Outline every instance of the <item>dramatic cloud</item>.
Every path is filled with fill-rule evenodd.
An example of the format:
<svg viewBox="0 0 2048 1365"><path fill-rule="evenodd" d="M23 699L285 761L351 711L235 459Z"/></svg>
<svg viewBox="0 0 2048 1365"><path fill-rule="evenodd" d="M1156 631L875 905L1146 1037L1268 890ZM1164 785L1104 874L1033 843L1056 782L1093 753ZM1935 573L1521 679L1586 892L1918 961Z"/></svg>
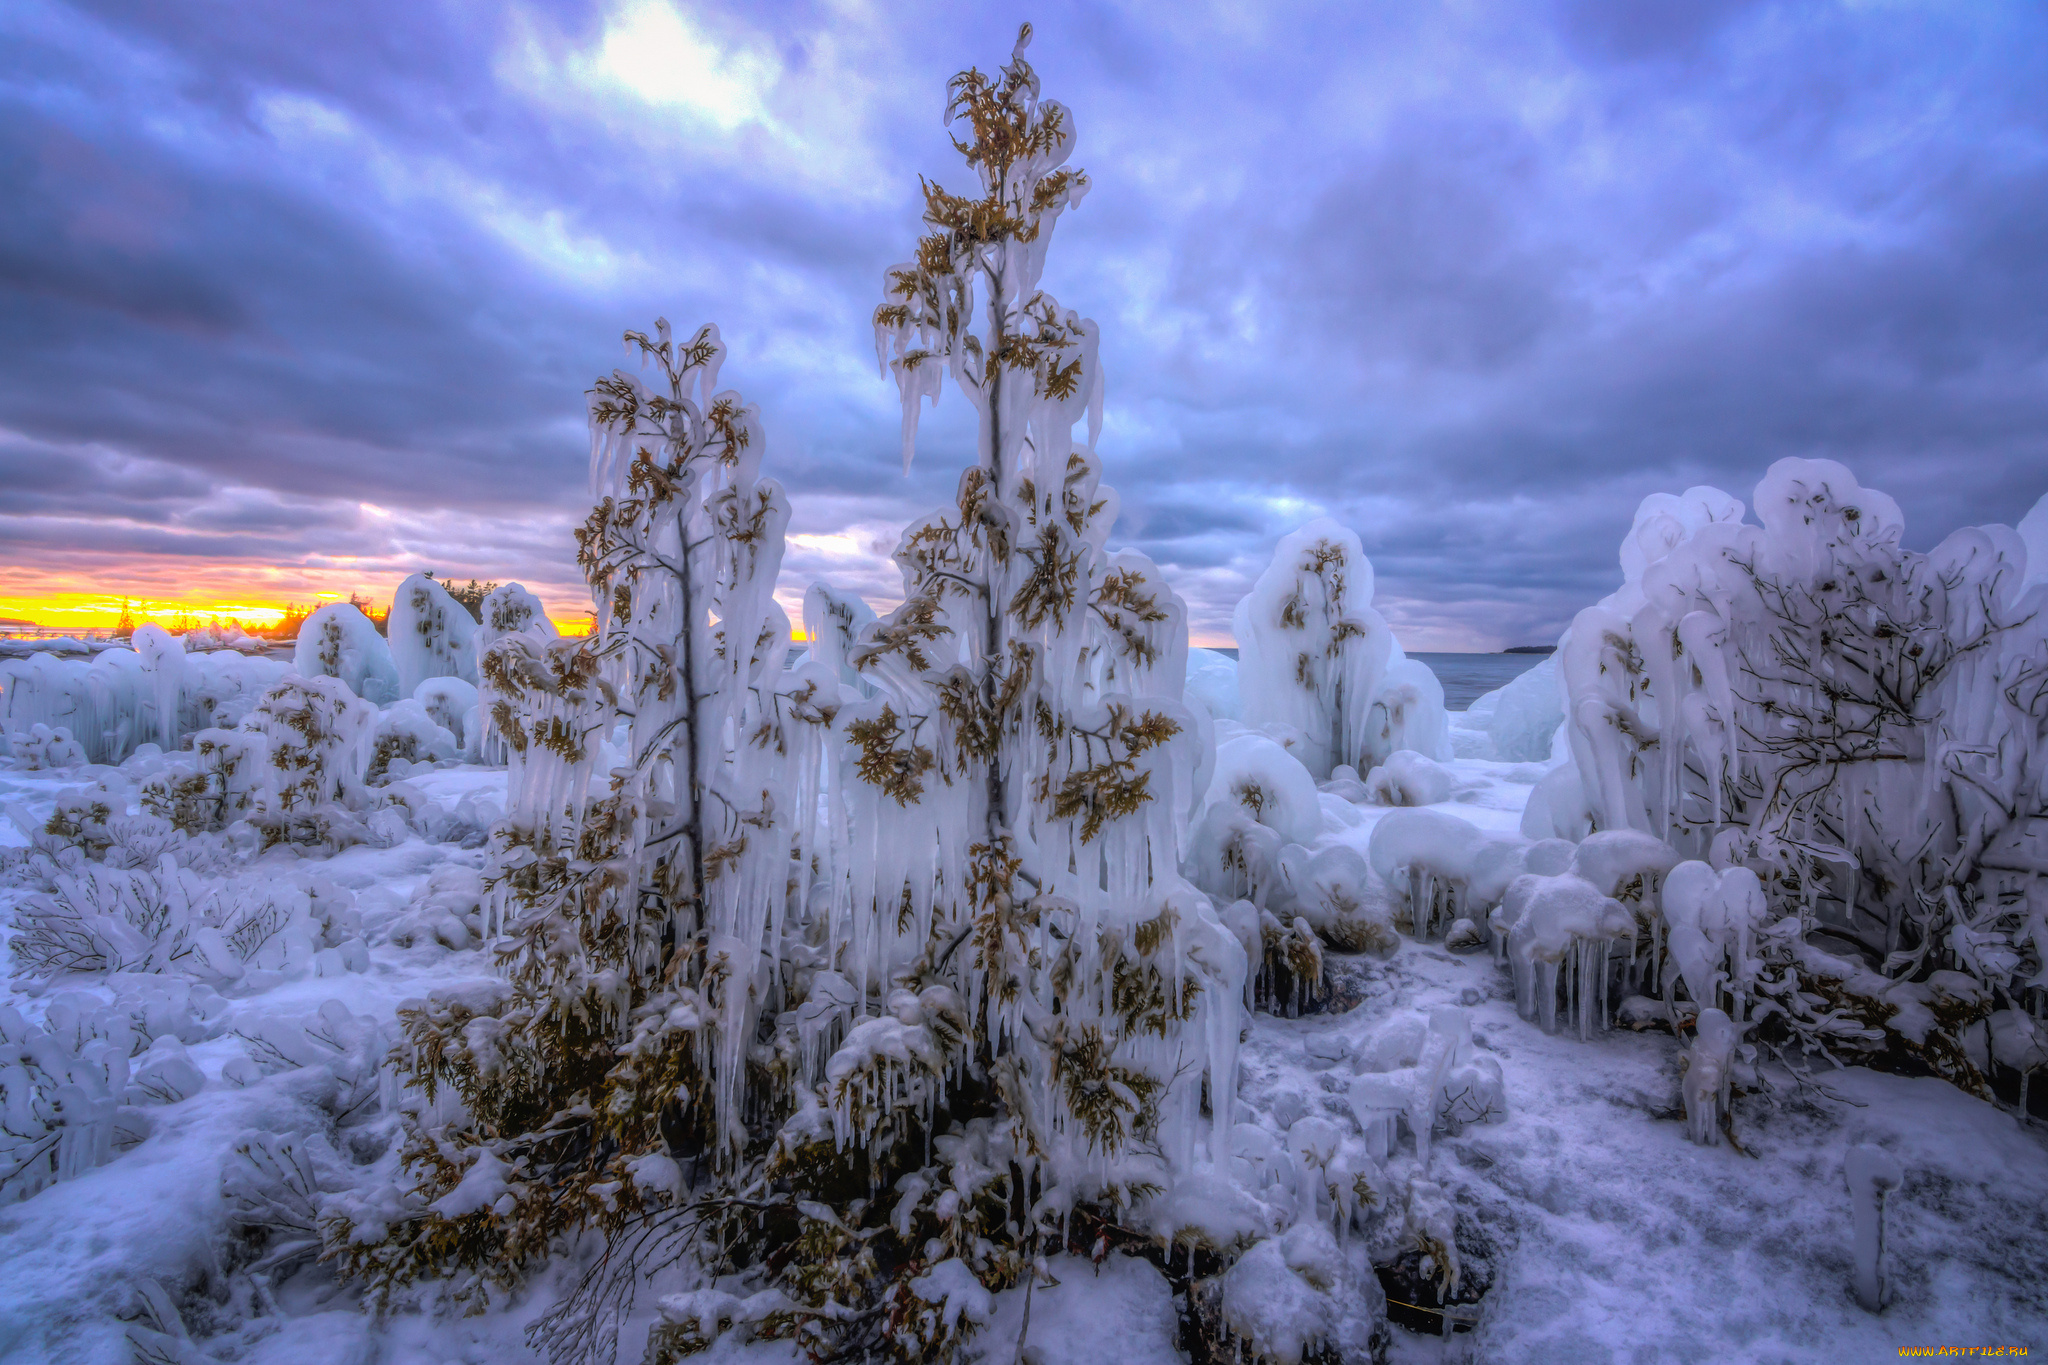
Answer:
<svg viewBox="0 0 2048 1365"><path fill-rule="evenodd" d="M1095 191L1060 227L1047 286L1102 323L1111 407L1101 449L1123 502L1117 537L1163 564L1211 640L1280 532L1319 512L1354 524L1376 562L1382 603L1413 647L1478 647L1548 638L1617 578L1613 550L1643 494L1709 481L1744 496L1774 458L1833 456L1902 501L1919 545L1967 523L2017 520L2048 487L2048 110L2037 73L2048 22L2026 5L1483 3L1453 6L1052 6L1033 15L1044 89L1074 109ZM24 1L0 13L0 425L0 597L12 608L57 594L249 601L384 587L414 569L528 581L566 618L581 610L568 533L583 500L582 392L628 326L718 320L732 351L726 376L764 408L774 471L798 507L783 596L822 575L886 602L896 530L951 492L969 428L957 395L932 414L912 474L900 471L893 390L875 374L867 319L885 266L906 256L918 230L917 174L962 179L939 119L948 74L1007 57L1014 19L955 6L610 4L465 6L372 0L349 6Z"/></svg>

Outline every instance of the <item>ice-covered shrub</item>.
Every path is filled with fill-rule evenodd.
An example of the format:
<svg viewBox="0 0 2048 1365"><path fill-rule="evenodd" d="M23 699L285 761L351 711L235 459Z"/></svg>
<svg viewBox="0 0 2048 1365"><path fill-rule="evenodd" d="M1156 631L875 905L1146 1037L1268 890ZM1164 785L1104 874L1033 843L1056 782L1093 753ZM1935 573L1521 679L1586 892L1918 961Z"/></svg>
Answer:
<svg viewBox="0 0 2048 1365"><path fill-rule="evenodd" d="M2009 527L1964 528L1927 554L1904 548L1899 508L1830 461L1786 460L1775 464L1755 492L1759 525L1745 525L1740 502L1711 488L1646 499L1623 550L1624 587L1577 617L1557 656L1570 704L1569 738L1586 811L1601 829L1642 829L1717 867L1745 865L1758 875L1775 932L1762 938L1763 974L1780 982L1761 1026L1818 1046L1870 1047L1872 1037L1974 1089L1985 1084L1957 1033L2022 990L2028 919L2042 894L2036 832L2048 815L2042 780L2048 759L2048 588L2027 586L2027 547ZM1915 998L1941 972L1961 972L1977 982L1976 1002L1922 1028ZM1814 1023L1828 1016L1858 1021L1847 1035Z"/></svg>
<svg viewBox="0 0 2048 1365"><path fill-rule="evenodd" d="M529 636L533 650L545 649L545 642L558 637L558 632L539 599L518 583L506 583L486 596L481 606L481 619L472 637L478 691L476 733L465 737L465 743L482 762L503 766L509 761L512 753L499 727L499 718L515 715L520 693L496 689L485 661L492 648L503 638L513 635Z"/></svg>
<svg viewBox="0 0 2048 1365"><path fill-rule="evenodd" d="M270 772L258 809L250 818L269 842L330 843L337 827L354 823L348 807L363 805L369 744L379 713L338 678L290 676L265 696L245 722L245 728L268 739Z"/></svg>
<svg viewBox="0 0 2048 1365"><path fill-rule="evenodd" d="M11 738L11 754L14 767L30 771L51 770L79 766L89 762L85 750L74 738L69 729L61 726L52 728L39 722L28 727L27 732Z"/></svg>
<svg viewBox="0 0 2048 1365"><path fill-rule="evenodd" d="M1505 927L1507 959L1513 972L1518 1008L1524 1018L1539 1021L1546 1032L1554 1032L1561 991L1582 1040L1588 1038L1607 1016L1610 984L1609 951L1612 942L1636 936L1636 919L1630 910L1584 877L1568 872L1554 876L1522 875L1509 884L1498 921Z"/></svg>
<svg viewBox="0 0 2048 1365"><path fill-rule="evenodd" d="M167 855L154 869L124 869L90 862L53 874L54 891L29 894L16 910L16 933L9 945L18 971L36 977L109 972L173 972L221 985L240 979L248 967L280 968L309 961L321 931L312 918L310 896L287 883L225 883L180 867Z"/></svg>
<svg viewBox="0 0 2048 1365"><path fill-rule="evenodd" d="M227 1005L208 988L185 983L115 978L116 998L112 1005L80 992L63 992L49 999L41 1025L29 1024L14 1007L0 1004L0 1204L27 1198L54 1182L83 1175L145 1139L152 1128L144 1107L179 1103L202 1089L205 1080L186 1054L185 1046L219 1032L213 1020Z"/></svg>
<svg viewBox="0 0 2048 1365"><path fill-rule="evenodd" d="M1310 844L1319 836L1322 826L1321 807L1314 778L1301 761L1265 734L1238 729L1220 736L1204 802L1204 815L1217 810L1238 814L1270 829L1285 843Z"/></svg>
<svg viewBox="0 0 2048 1365"><path fill-rule="evenodd" d="M1390 953L1398 944L1398 938L1382 907L1373 903L1368 890L1368 862L1354 849L1337 844L1312 853L1298 845L1288 845L1280 851L1281 882L1286 894L1281 906L1304 918L1323 940L1341 951Z"/></svg>
<svg viewBox="0 0 2048 1365"><path fill-rule="evenodd" d="M66 1001L52 1002L48 1027L31 1026L12 1006L0 1005L0 1204L27 1198L53 1183L86 1174L146 1137L149 1125L138 1109L126 1104L132 1035L124 1021L113 1021L112 1038L94 1028L95 1020L73 1018L83 1012Z"/></svg>
<svg viewBox="0 0 2048 1365"><path fill-rule="evenodd" d="M1379 805L1415 807L1438 804L1450 800L1455 779L1448 768L1413 750L1401 749L1389 754L1381 765L1371 770L1363 782L1366 800Z"/></svg>
<svg viewBox="0 0 2048 1365"><path fill-rule="evenodd" d="M1276 723L1292 727L1304 737L1300 757L1315 779L1326 779L1337 763L1367 772L1397 749L1413 749L1438 760L1451 758L1441 687L1424 664L1403 657L1384 618L1372 608L1373 571L1354 532L1325 517L1281 539L1272 560L1234 612L1233 629L1240 651L1236 682L1245 723L1256 728Z"/></svg>
<svg viewBox="0 0 2048 1365"><path fill-rule="evenodd" d="M220 830L255 811L274 780L270 741L264 734L247 730L206 729L192 735L190 750L171 757L138 783L137 794L141 811L167 822L172 828L190 834Z"/></svg>
<svg viewBox="0 0 2048 1365"><path fill-rule="evenodd" d="M376 716L364 769L364 781L377 784L388 776L401 778L409 774L414 767L453 762L459 757L460 747L454 735L435 721L426 705L416 700L406 699L381 710Z"/></svg>
<svg viewBox="0 0 2048 1365"><path fill-rule="evenodd" d="M472 641L480 623L430 575L416 574L407 578L396 591L386 623L388 646L397 678L395 698L413 698L423 681L452 676L474 684L477 680L477 660Z"/></svg>
<svg viewBox="0 0 2048 1365"><path fill-rule="evenodd" d="M1232 1264L1216 1287L1218 1312L1230 1347L1246 1350L1259 1365L1298 1365L1318 1359L1365 1360L1376 1358L1375 1342L1385 1330L1385 1297L1362 1247L1342 1244L1324 1224L1304 1220L1279 1236L1261 1240Z"/></svg>
<svg viewBox="0 0 2048 1365"><path fill-rule="evenodd" d="M1489 910L1500 902L1510 882L1525 870L1526 840L1485 831L1462 819L1439 811L1403 809L1390 812L1375 825L1367 847L1371 868L1394 895L1405 901L1410 928L1418 938L1430 938L1460 919L1484 922Z"/></svg>
<svg viewBox="0 0 2048 1365"><path fill-rule="evenodd" d="M329 603L315 610L301 626L294 648L292 671L305 679L338 678L353 694L375 705L384 705L411 693L400 689L398 671L389 644L363 612L352 603Z"/></svg>
<svg viewBox="0 0 2048 1365"><path fill-rule="evenodd" d="M449 732L457 749L466 757L475 756L480 744L479 690L476 686L459 678L442 677L425 680L415 690L412 700L424 707L428 718L433 724Z"/></svg>
<svg viewBox="0 0 2048 1365"><path fill-rule="evenodd" d="M432 942L454 951L476 946L484 937L483 906L486 892L480 872L451 862L436 868L405 911L385 932L389 941L404 948Z"/></svg>
<svg viewBox="0 0 2048 1365"><path fill-rule="evenodd" d="M1345 1094L1373 1160L1385 1164L1396 1152L1403 1127L1412 1139L1418 1163L1427 1169L1432 1136L1438 1130L1459 1131L1464 1124L1503 1121L1507 1115L1507 1100L1499 1061L1474 1047L1468 1015L1456 1006L1434 1010L1426 1020L1417 1014L1399 1015L1382 1024L1352 1060L1356 1073Z"/></svg>

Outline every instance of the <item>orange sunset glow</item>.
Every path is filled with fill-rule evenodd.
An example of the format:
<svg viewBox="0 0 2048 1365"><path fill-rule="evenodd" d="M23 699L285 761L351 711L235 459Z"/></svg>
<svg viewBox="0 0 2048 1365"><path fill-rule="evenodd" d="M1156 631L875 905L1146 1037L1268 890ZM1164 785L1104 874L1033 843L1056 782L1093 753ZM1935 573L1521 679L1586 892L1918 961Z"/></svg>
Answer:
<svg viewBox="0 0 2048 1365"><path fill-rule="evenodd" d="M29 623L38 629L85 632L113 629L126 609L134 624L206 624L218 619L254 633L280 624L289 605L308 610L355 595L384 607L410 570L380 567L374 570L233 565L199 567L180 561L163 569L95 574L85 581L74 575L38 575L26 570L0 567L0 618ZM543 585L530 585L541 595L558 630L576 635L588 629L587 599ZM465 581L470 575L448 575L453 582Z"/></svg>

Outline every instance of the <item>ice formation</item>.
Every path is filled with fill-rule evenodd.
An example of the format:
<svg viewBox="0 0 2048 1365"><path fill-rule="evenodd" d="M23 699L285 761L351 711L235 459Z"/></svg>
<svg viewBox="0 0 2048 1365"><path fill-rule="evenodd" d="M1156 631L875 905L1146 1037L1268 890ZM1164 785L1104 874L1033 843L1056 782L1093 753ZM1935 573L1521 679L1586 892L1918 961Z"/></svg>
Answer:
<svg viewBox="0 0 2048 1365"><path fill-rule="evenodd" d="M1432 938L1459 919L1483 920L1524 869L1526 841L1507 835L1484 832L1463 818L1436 811L1402 809L1386 815L1374 826L1369 842L1369 855L1374 874L1407 903L1412 931L1420 938Z"/></svg>
<svg viewBox="0 0 2048 1365"><path fill-rule="evenodd" d="M453 677L475 684L478 674L473 640L479 624L431 575L416 574L406 578L395 593L386 624L390 653L397 676L396 698L411 698L428 679Z"/></svg>
<svg viewBox="0 0 2048 1365"><path fill-rule="evenodd" d="M354 694L373 704L382 706L411 693L401 688L398 669L390 646L360 609L349 603L329 603L317 609L302 623L296 640L292 668L305 678L338 677Z"/></svg>
<svg viewBox="0 0 2048 1365"><path fill-rule="evenodd" d="M230 651L187 653L180 639L150 625L136 632L136 649L110 647L87 659L62 657L47 651L0 659L0 726L14 734L33 735L37 726L66 731L88 762L119 764L147 742L168 750L180 748L197 730L238 725L262 694L281 680L287 669L283 662Z"/></svg>
<svg viewBox="0 0 2048 1365"><path fill-rule="evenodd" d="M1443 765L1413 750L1399 749L1388 755L1381 765L1371 770L1364 782L1366 799L1379 805L1420 807L1442 803L1451 799L1454 782L1453 774Z"/></svg>
<svg viewBox="0 0 2048 1365"><path fill-rule="evenodd" d="M1291 727L1302 735L1301 760L1316 780L1327 778L1338 763L1366 773L1397 749L1413 749L1434 760L1451 758L1442 689L1426 666L1403 656L1386 621L1371 607L1374 575L1355 533L1325 517L1281 539L1271 562L1235 610L1232 629L1240 649L1237 683L1245 723L1255 728L1275 724Z"/></svg>
<svg viewBox="0 0 2048 1365"><path fill-rule="evenodd" d="M1744 524L1742 503L1712 488L1646 498L1622 550L1623 588L1576 618L1557 655L1569 703L1571 766L1551 776L1530 805L1524 831L1569 832L1580 810L1601 830L1642 830L1719 869L1740 865L1754 873L1772 918L1797 915L1768 937L1757 985L1789 1028L1815 1047L1873 1048L1890 1034L1968 1084L1981 1084L1959 1046L1911 1025L1913 996L1943 970L1967 973L1983 992L2010 992L2040 870L2033 847L2048 740L2039 723L2048 681L2048 588L2029 580L2027 539L2007 527L1963 528L1926 554L1903 548L1900 509L1831 461L1788 459L1774 465L1755 491L1758 525ZM1793 986L1815 932L1851 946L1882 973L1834 972L1880 1018L1897 1014L1887 1032L1841 1032ZM1688 950L1727 955L1741 945L1701 946L1687 930ZM1744 884L1745 917L1760 918L1759 903Z"/></svg>
<svg viewBox="0 0 2048 1365"><path fill-rule="evenodd" d="M1561 747L1564 705L1556 655L1552 653L1509 683L1474 700L1460 718L1464 726L1454 734L1454 742L1463 743L1457 735L1474 735L1482 739L1468 752L1461 750L1457 756L1509 762L1547 762L1564 755L1554 752Z"/></svg>
<svg viewBox="0 0 2048 1365"><path fill-rule="evenodd" d="M1903 1171L1897 1159L1881 1147L1867 1143L1850 1147L1845 1159L1845 1174L1851 1195L1854 1236L1855 1292L1860 1305L1874 1313L1884 1307L1888 1292L1885 1271L1887 1197L1903 1183Z"/></svg>

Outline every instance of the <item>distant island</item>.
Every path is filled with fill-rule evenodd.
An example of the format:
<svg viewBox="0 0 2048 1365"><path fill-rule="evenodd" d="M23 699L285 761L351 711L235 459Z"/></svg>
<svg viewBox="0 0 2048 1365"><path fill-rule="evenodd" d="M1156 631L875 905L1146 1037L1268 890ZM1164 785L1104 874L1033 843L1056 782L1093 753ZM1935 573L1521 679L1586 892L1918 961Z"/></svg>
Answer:
<svg viewBox="0 0 2048 1365"><path fill-rule="evenodd" d="M1556 645L1523 645L1508 647L1501 652L1505 654L1522 654L1545 655L1554 653L1557 647Z"/></svg>

